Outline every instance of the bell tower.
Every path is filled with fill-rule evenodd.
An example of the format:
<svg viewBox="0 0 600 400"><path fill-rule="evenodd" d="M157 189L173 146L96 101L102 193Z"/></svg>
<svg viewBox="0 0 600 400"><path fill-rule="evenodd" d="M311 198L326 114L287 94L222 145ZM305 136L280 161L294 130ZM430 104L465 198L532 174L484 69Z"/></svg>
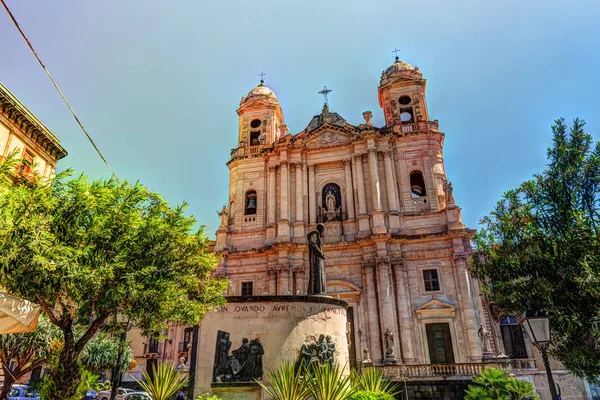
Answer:
<svg viewBox="0 0 600 400"><path fill-rule="evenodd" d="M280 128L284 120L282 111L278 100L273 91L266 86L262 78L260 84L249 92L247 96L243 96L237 111L239 118L238 147L247 147L274 143L278 138L280 134Z"/></svg>
<svg viewBox="0 0 600 400"><path fill-rule="evenodd" d="M418 68L402 61L396 55L395 62L382 73L380 84L378 89L379 105L383 110L387 127L392 127L424 121L428 121L428 113L425 94L426 90L426 82Z"/></svg>

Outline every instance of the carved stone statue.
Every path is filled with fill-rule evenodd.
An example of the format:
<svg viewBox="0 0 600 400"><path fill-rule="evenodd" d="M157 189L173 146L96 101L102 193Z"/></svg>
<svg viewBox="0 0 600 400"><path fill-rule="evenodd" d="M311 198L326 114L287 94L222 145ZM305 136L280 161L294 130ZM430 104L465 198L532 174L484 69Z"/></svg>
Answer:
<svg viewBox="0 0 600 400"><path fill-rule="evenodd" d="M445 179L443 187L446 197L446 202L449 204L453 204L455 203L453 195L453 188L452 184L449 180Z"/></svg>
<svg viewBox="0 0 600 400"><path fill-rule="evenodd" d="M388 327L384 333L385 351L385 358L384 363L389 365L393 365L397 363L396 358L394 352L394 335Z"/></svg>
<svg viewBox="0 0 600 400"><path fill-rule="evenodd" d="M373 115L371 111L366 111L362 113L363 117L365 120L367 126L372 126L372 124L371 120L373 117Z"/></svg>
<svg viewBox="0 0 600 400"><path fill-rule="evenodd" d="M243 365L241 370L239 374L239 380L244 381L250 381L254 379L262 379L263 372L263 368L262 357L264 354L264 349L258 338L253 340L249 344L249 350L247 358Z"/></svg>
<svg viewBox="0 0 600 400"><path fill-rule="evenodd" d="M219 210L217 213L221 218L221 226L227 226L228 222L228 212L226 204L225 206L224 204L220 212Z"/></svg>
<svg viewBox="0 0 600 400"><path fill-rule="evenodd" d="M321 238L324 231L324 225L320 223L316 225L316 230L311 231L307 235L309 250L309 279L307 291L308 295L324 295L326 292L326 283L324 263L325 258L326 258L322 250Z"/></svg>
<svg viewBox="0 0 600 400"><path fill-rule="evenodd" d="M289 129L286 123L282 122L279 126L280 130L280 137L286 136L289 130Z"/></svg>
<svg viewBox="0 0 600 400"><path fill-rule="evenodd" d="M480 325L478 332L478 336L480 337L482 346L482 353L487 354L493 353L490 343L490 332L482 325Z"/></svg>
<svg viewBox="0 0 600 400"><path fill-rule="evenodd" d="M316 362L319 360L316 356L316 343L304 343L301 348L298 359L295 365L295 372L302 368L303 369L309 368L312 362Z"/></svg>
<svg viewBox="0 0 600 400"><path fill-rule="evenodd" d="M321 334L316 342L311 342L303 344L300 350L298 358L295 364L295 370L304 369L309 368L316 363L323 363L334 364L334 355L336 350L336 346L331 336Z"/></svg>
<svg viewBox="0 0 600 400"><path fill-rule="evenodd" d="M229 340L230 335L228 332L218 331L217 334L217 340L215 352L214 375L214 382L225 382L232 378L232 372L229 360L229 356L228 353L232 343Z"/></svg>
<svg viewBox="0 0 600 400"><path fill-rule="evenodd" d="M335 212L336 210L336 201L335 196L332 191L328 191L327 195L326 196L326 201L327 211L330 212Z"/></svg>
<svg viewBox="0 0 600 400"><path fill-rule="evenodd" d="M369 349L365 347L363 350L363 358L362 365L365 366L372 366L373 364L372 359L371 361Z"/></svg>

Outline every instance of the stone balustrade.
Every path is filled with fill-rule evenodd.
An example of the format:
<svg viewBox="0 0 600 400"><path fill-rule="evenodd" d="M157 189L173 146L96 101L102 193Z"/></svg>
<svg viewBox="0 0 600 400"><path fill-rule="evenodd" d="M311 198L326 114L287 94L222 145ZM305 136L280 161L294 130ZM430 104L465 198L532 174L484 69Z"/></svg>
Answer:
<svg viewBox="0 0 600 400"><path fill-rule="evenodd" d="M260 155L265 146L263 145L254 145L256 146L241 147L234 149L232 149L231 154L231 158L233 159L251 157Z"/></svg>
<svg viewBox="0 0 600 400"><path fill-rule="evenodd" d="M536 370L538 369L535 362L535 359L511 359L510 362L511 368L513 372Z"/></svg>
<svg viewBox="0 0 600 400"><path fill-rule="evenodd" d="M407 123L400 125L400 130L402 133L406 133L422 131L431 130L438 131L438 125L437 121L419 121L414 123Z"/></svg>
<svg viewBox="0 0 600 400"><path fill-rule="evenodd" d="M394 380L434 378L439 379L471 379L474 375L478 375L486 368L496 368L503 369L508 371L509 367L505 364L501 363L458 363L454 364L430 364L410 365L388 366L380 367L383 371L385 375Z"/></svg>

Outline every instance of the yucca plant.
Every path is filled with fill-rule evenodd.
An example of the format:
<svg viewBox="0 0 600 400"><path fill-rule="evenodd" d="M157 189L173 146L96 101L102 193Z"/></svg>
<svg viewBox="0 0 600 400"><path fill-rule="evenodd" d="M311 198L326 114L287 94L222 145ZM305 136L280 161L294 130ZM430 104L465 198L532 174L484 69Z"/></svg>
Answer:
<svg viewBox="0 0 600 400"><path fill-rule="evenodd" d="M358 391L376 392L385 393L394 396L400 392L397 385L386 377L381 370L372 367L368 368L363 368L360 374L353 372L352 379Z"/></svg>
<svg viewBox="0 0 600 400"><path fill-rule="evenodd" d="M344 368L337 365L332 365L328 363L316 364L310 373L310 392L314 400L347 400L356 390L356 385L353 381L350 375L344 375Z"/></svg>
<svg viewBox="0 0 600 400"><path fill-rule="evenodd" d="M275 369L270 369L266 375L267 385L259 380L255 380L267 393L271 397L275 400L306 400L310 395L310 384L311 378L310 374L303 374L302 370L295 371L293 364L286 362Z"/></svg>
<svg viewBox="0 0 600 400"><path fill-rule="evenodd" d="M187 380L184 373L171 365L166 363L159 363L157 367L154 370L152 375L149 374L147 370L143 370L143 381L136 380L143 390L147 392L153 400L169 400L178 390L187 384Z"/></svg>

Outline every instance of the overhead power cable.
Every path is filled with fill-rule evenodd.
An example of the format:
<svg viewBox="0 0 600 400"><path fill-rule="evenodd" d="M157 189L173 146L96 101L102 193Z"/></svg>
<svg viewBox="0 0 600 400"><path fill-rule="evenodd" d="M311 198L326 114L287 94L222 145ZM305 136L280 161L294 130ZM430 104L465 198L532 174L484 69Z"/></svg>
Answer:
<svg viewBox="0 0 600 400"><path fill-rule="evenodd" d="M9 8L5 2L5 0L0 0L15 26L18 30L30 49L32 51L39 63L50 79L69 109L71 113L83 131L89 141L105 164L109 169L114 177L118 180L118 178L115 172L106 159L86 129L83 125L53 77L40 58L29 40L23 31Z"/></svg>

